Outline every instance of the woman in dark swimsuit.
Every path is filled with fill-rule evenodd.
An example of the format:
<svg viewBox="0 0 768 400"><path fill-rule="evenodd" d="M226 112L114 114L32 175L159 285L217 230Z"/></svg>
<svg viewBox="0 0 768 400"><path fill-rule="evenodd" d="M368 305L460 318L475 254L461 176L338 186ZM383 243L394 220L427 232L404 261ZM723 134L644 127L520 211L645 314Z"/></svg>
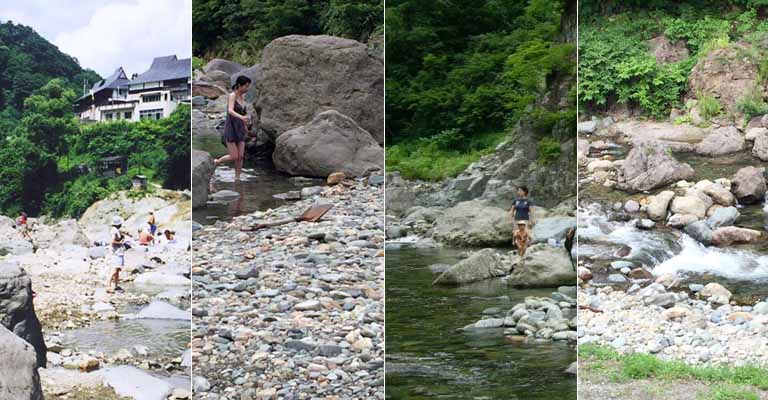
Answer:
<svg viewBox="0 0 768 400"><path fill-rule="evenodd" d="M226 118L223 138L229 153L213 161L216 166L224 162L233 161L235 169L235 181L239 180L241 173L243 164L247 126L249 122L245 105L244 95L248 90L251 84L251 79L242 75L237 78L233 87L233 91L228 97Z"/></svg>

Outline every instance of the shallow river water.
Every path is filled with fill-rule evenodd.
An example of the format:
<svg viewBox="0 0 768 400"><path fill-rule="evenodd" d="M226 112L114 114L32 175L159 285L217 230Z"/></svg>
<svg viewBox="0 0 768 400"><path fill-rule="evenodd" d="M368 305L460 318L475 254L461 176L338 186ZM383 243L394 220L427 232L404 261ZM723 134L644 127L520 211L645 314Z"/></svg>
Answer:
<svg viewBox="0 0 768 400"><path fill-rule="evenodd" d="M467 333L458 329L481 318L483 310L490 307L510 308L528 296L548 296L553 290L521 290L509 288L498 280L454 288L432 287L431 282L433 277L427 266L436 263L456 263L459 251L448 249L405 249L393 250L388 248L386 260L386 306L387 310L386 333L386 399L500 399L555 400L576 398L576 380L563 372L576 358L574 347L562 342L548 342L537 344L516 344L507 342L501 329Z"/></svg>

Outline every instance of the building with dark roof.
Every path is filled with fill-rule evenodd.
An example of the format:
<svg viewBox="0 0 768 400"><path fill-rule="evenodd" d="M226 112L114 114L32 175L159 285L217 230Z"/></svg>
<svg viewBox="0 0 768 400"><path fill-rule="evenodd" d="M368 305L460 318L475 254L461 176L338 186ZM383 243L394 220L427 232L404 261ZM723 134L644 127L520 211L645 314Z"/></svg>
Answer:
<svg viewBox="0 0 768 400"><path fill-rule="evenodd" d="M161 57L156 57L148 70L129 79L122 68L118 68L111 76L94 84L90 91L75 101L75 111L83 122L96 122L121 119L136 121L143 119L158 119L168 117L181 102L190 102L191 88L191 58L179 59L174 55Z"/></svg>

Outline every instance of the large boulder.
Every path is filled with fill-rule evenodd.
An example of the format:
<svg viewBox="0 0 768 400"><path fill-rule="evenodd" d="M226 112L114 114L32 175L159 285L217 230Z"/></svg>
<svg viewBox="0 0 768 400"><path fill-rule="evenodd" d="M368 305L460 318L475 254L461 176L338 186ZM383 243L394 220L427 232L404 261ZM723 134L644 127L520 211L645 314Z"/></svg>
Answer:
<svg viewBox="0 0 768 400"><path fill-rule="evenodd" d="M706 222L709 227L713 229L726 226L730 226L734 224L740 215L739 210L735 207L731 206L729 207L722 207L718 208L707 218Z"/></svg>
<svg viewBox="0 0 768 400"><path fill-rule="evenodd" d="M209 184L210 178L214 170L213 162L209 153L194 149L192 151L192 204L193 208L197 208L205 206L208 196Z"/></svg>
<svg viewBox="0 0 768 400"><path fill-rule="evenodd" d="M525 256L509 277L508 281L510 285L518 287L547 287L572 286L576 280L576 272L573 267L567 252L562 248L553 247L543 244L535 244L528 248Z"/></svg>
<svg viewBox="0 0 768 400"><path fill-rule="evenodd" d="M698 154L709 156L718 156L737 152L743 149L745 142L744 138L738 130L733 125L716 129L695 147Z"/></svg>
<svg viewBox="0 0 768 400"><path fill-rule="evenodd" d="M245 100L249 103L253 103L257 99L258 91L258 86L256 83L260 81L261 77L261 68L260 64L256 64L240 71L236 74L232 75L230 81L231 85L234 85L236 80L238 76L242 75L247 77L251 79L252 83L249 89L244 96Z"/></svg>
<svg viewBox="0 0 768 400"><path fill-rule="evenodd" d="M277 135L307 123L320 112L334 109L354 120L364 129L369 132L378 143L382 145L384 138L384 77L383 60L370 54L365 45L357 41L324 35L311 36L291 35L273 40L262 52L260 67L262 75L257 82L259 97L256 104L262 108L263 124L275 130Z"/></svg>
<svg viewBox="0 0 768 400"><path fill-rule="evenodd" d="M225 87L222 87L220 82L216 83L212 82L199 81L195 81L192 85L192 96L201 96L210 99L214 100L224 96L228 93Z"/></svg>
<svg viewBox="0 0 768 400"><path fill-rule="evenodd" d="M708 207L706 203L699 197L692 195L687 196L681 196L675 197L672 201L670 208L671 211L676 214L693 215L700 219L705 218Z"/></svg>
<svg viewBox="0 0 768 400"><path fill-rule="evenodd" d="M473 200L460 203L446 210L444 214L438 218L433 234L433 238L440 242L461 247L497 246L511 243L513 230L511 218L506 210L496 207L486 205L479 201Z"/></svg>
<svg viewBox="0 0 768 400"><path fill-rule="evenodd" d="M576 218L572 217L552 217L539 220L533 225L531 238L533 242L538 243L546 242L550 239L563 240L569 229L576 227Z"/></svg>
<svg viewBox="0 0 768 400"><path fill-rule="evenodd" d="M339 171L351 176L361 176L375 170L384 170L384 152L371 134L362 128L352 119L335 110L323 111L306 125L289 130L278 137L273 155L274 164L278 170L294 175L325 177Z"/></svg>
<svg viewBox="0 0 768 400"><path fill-rule="evenodd" d="M712 244L719 246L729 246L735 244L751 243L756 241L762 236L760 231L732 226L726 226L715 229L712 238Z"/></svg>
<svg viewBox="0 0 768 400"><path fill-rule="evenodd" d="M452 266L446 270L433 281L433 284L444 284L451 285L467 283L483 280L495 277L503 276L509 273L509 265L505 266L499 259L495 250L487 248L474 253L467 258Z"/></svg>
<svg viewBox="0 0 768 400"><path fill-rule="evenodd" d="M736 44L727 47L714 50L702 57L694 67L689 75L688 81L690 93L700 93L717 98L725 109L732 113L739 113L737 103L749 92L758 88L763 91L759 76L759 59L743 55L749 50L742 44ZM761 97L765 94L760 92Z"/></svg>
<svg viewBox="0 0 768 400"><path fill-rule="evenodd" d="M0 324L34 347L38 367L45 367L47 348L44 342L41 325L35 313L33 301L31 280L25 271L17 265L6 262L0 264Z"/></svg>
<svg viewBox="0 0 768 400"><path fill-rule="evenodd" d="M38 363L34 348L28 343L17 336L1 325L0 326L0 370L0 399L27 400L42 400L43 396L38 371Z"/></svg>
<svg viewBox="0 0 768 400"><path fill-rule="evenodd" d="M667 148L657 143L649 142L644 142L635 146L630 152L619 169L619 188L633 192L651 190L680 180L689 179L694 176L694 171L688 164L677 161Z"/></svg>
<svg viewBox="0 0 768 400"><path fill-rule="evenodd" d="M401 216L409 209L416 205L417 201L416 195L413 190L400 175L399 172L393 172L386 175L385 195L386 199L385 205L387 214L391 214L397 216Z"/></svg>
<svg viewBox="0 0 768 400"><path fill-rule="evenodd" d="M754 143L752 151L753 155L762 161L768 161L768 133L761 132L755 135Z"/></svg>
<svg viewBox="0 0 768 400"><path fill-rule="evenodd" d="M77 220L73 219L69 219L60 221L54 225L41 225L38 229L35 235L35 239L41 248L59 248L65 245L89 246L91 243Z"/></svg>
<svg viewBox="0 0 768 400"><path fill-rule="evenodd" d="M753 204L762 202L768 189L764 175L764 168L758 168L750 166L739 169L732 179L732 191L736 196L738 200L741 204Z"/></svg>
<svg viewBox="0 0 768 400"><path fill-rule="evenodd" d="M242 71L245 67L235 62L223 59L216 58L211 60L203 67L203 71L208 74L214 71L222 71L228 75L232 75Z"/></svg>

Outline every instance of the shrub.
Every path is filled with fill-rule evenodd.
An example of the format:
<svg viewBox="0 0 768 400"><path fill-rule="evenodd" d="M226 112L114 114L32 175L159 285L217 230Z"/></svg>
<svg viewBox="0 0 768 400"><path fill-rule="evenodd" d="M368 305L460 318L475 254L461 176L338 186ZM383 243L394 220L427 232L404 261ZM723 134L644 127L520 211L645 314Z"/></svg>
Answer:
<svg viewBox="0 0 768 400"><path fill-rule="evenodd" d="M722 108L719 100L712 96L705 94L700 93L698 106L702 117L706 120L720 115Z"/></svg>
<svg viewBox="0 0 768 400"><path fill-rule="evenodd" d="M768 114L768 106L762 97L760 91L755 88L747 92L744 97L743 97L737 101L737 110L744 115L747 121L757 116Z"/></svg>
<svg viewBox="0 0 768 400"><path fill-rule="evenodd" d="M561 147L559 141L551 137L544 137L539 140L538 145L538 162L541 164L549 164L555 162L560 158L561 154Z"/></svg>

